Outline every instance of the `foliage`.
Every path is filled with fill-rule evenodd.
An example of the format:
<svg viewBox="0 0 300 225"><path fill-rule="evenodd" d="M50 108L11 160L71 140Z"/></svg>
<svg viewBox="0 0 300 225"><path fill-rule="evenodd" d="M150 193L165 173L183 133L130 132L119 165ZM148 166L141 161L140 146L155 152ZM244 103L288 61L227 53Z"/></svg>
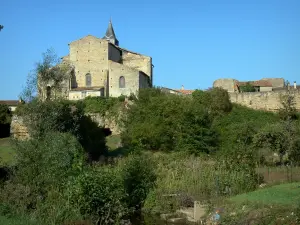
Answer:
<svg viewBox="0 0 300 225"><path fill-rule="evenodd" d="M231 150L242 147L243 151L251 146L253 137L258 131L264 127L278 122L279 118L277 114L271 112L267 112L258 110L250 109L246 107L234 104L233 105L232 111L225 116L218 117L214 120L213 127L217 130L219 134L220 146L220 154L233 154Z"/></svg>
<svg viewBox="0 0 300 225"><path fill-rule="evenodd" d="M290 95L282 95L281 98L282 108L280 108L279 113L280 118L283 120L297 120L299 116L295 107L295 101L294 96Z"/></svg>
<svg viewBox="0 0 300 225"><path fill-rule="evenodd" d="M129 215L142 207L143 203L154 184L155 176L153 165L149 157L142 155L132 155L127 158L119 162L114 166L106 166L86 168L74 181L69 184L68 190L70 194L70 198L72 203L80 208L81 215L92 216L94 221L101 221L101 223L116 224L123 218Z"/></svg>
<svg viewBox="0 0 300 225"><path fill-rule="evenodd" d="M240 86L239 88L241 92L255 92L256 91L254 87L252 87L254 86L249 83L251 82L246 82L248 83L244 86Z"/></svg>
<svg viewBox="0 0 300 225"><path fill-rule="evenodd" d="M194 100L202 105L206 108L208 108L210 113L214 116L230 112L232 109L232 105L230 101L229 96L227 91L221 88L214 88L207 91L205 91L197 90L192 93Z"/></svg>
<svg viewBox="0 0 300 225"><path fill-rule="evenodd" d="M120 174L115 169L107 167L108 168L103 167L98 169L92 169L86 170L70 184L68 189L70 194L70 199L73 204L79 207L81 214L85 216L90 216L95 221L100 221L106 224L117 224L121 218L127 214L128 210L124 201L125 195Z"/></svg>
<svg viewBox="0 0 300 225"><path fill-rule="evenodd" d="M145 202L144 209L146 211L162 213L173 211L181 207L189 207L193 205L193 199L199 200L202 202L207 202L219 197L238 194L253 190L257 187L258 180L256 175L247 167L237 166L230 168L221 160L217 162L203 158L196 157L180 154L168 153L170 154L158 153L153 156L156 167L157 179L156 184L156 188L150 192Z"/></svg>
<svg viewBox="0 0 300 225"><path fill-rule="evenodd" d="M11 121L12 114L11 111L8 106L4 104L0 104L0 124L9 124Z"/></svg>
<svg viewBox="0 0 300 225"><path fill-rule="evenodd" d="M124 104L125 98L124 96L120 96L119 98L115 98L111 97L110 98L100 97L95 97L87 96L83 101L84 106L85 104L84 111L87 113L98 113L103 117L108 116L106 117L111 117L115 119L117 119L120 111L122 110L122 105Z"/></svg>
<svg viewBox="0 0 300 225"><path fill-rule="evenodd" d="M129 208L140 209L142 206L150 190L154 187L154 183L156 179L156 176L154 168L154 162L149 156L144 154L140 155L141 154L135 154L137 155L132 155L128 157L128 158L121 167L121 173L124 184L125 191L127 198L127 203Z"/></svg>
<svg viewBox="0 0 300 225"><path fill-rule="evenodd" d="M202 152L209 152L214 151L217 143L216 136L211 128L211 118L208 111L199 103L199 104L192 98L179 96L165 93L158 89L155 88L151 89L145 89L140 91L136 99L130 107L125 116L124 122L124 128L121 135L123 144L134 149L140 149L168 151L188 151L192 153L198 154Z"/></svg>
<svg viewBox="0 0 300 225"><path fill-rule="evenodd" d="M89 153L91 161L92 160L98 159L101 154L106 154L106 149L104 132L103 128L101 128L89 117L84 115L84 105L80 102L73 102L65 100L47 101L41 101L36 100L18 107L16 113L23 117L24 122L27 127L31 137L38 139L42 137L48 132L52 131L73 133L84 148Z"/></svg>
<svg viewBox="0 0 300 225"><path fill-rule="evenodd" d="M66 80L68 80L70 76L69 72L71 67L66 63L61 64L60 58L58 57L53 49L47 49L47 51L42 54L42 61L36 63L35 68L28 74L26 84L21 93L19 97L27 102L34 100L39 91L41 95L43 91L46 87L46 86L50 85L52 90L57 94L53 96L55 98L60 96L59 92L60 93Z"/></svg>
<svg viewBox="0 0 300 225"><path fill-rule="evenodd" d="M10 134L10 126L12 115L12 113L8 106L4 104L0 104L0 138L4 137L8 137Z"/></svg>
<svg viewBox="0 0 300 225"><path fill-rule="evenodd" d="M50 224L49 221L57 221L53 224L57 224L70 217L80 216L72 205L68 204L68 199L65 194L67 185L72 177L78 176L81 172L85 162L84 150L73 135L66 133L56 133L50 132L42 138L36 139L32 139L25 141L16 141L14 148L16 152L16 161L11 178L5 183L4 188L0 190L1 194L1 202L13 207L13 213L22 214L26 213L31 215L41 221L45 221L45 224ZM53 209L60 209L55 211Z"/></svg>
<svg viewBox="0 0 300 225"><path fill-rule="evenodd" d="M0 25L0 31L5 27L2 25Z"/></svg>

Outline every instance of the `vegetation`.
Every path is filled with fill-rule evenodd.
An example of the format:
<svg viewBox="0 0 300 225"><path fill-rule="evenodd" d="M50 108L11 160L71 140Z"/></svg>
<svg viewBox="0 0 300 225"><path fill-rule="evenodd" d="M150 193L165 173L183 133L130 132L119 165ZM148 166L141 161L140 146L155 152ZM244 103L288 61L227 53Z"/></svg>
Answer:
<svg viewBox="0 0 300 225"><path fill-rule="evenodd" d="M250 82L247 82L245 86L241 86L239 87L241 92L255 92L256 91L254 87L252 86Z"/></svg>
<svg viewBox="0 0 300 225"><path fill-rule="evenodd" d="M228 210L236 215L224 215L223 224L247 223L258 203L267 216L257 216L260 220L259 224L268 224L275 221L272 213L276 211L284 215L288 212L281 209L281 204L289 205L297 213L296 199L286 196L287 189L294 196L298 195L297 184L275 187L268 189L256 190L264 180L257 170L259 166L298 165L300 157L300 141L299 118L294 106L292 97L284 96L282 109L279 114L253 110L231 103L227 92L217 87L205 92L197 90L190 96L181 96L164 93L159 88L143 89L135 96L115 98L101 98L89 97L82 101L73 102L55 98L50 101L41 101L33 97L30 86L24 92L30 101L18 107L16 115L22 116L30 134L30 139L21 141L14 140L10 143L14 153L11 165L1 167L0 188L0 220L13 224L74 224L78 223L87 224L121 224L140 211L151 213L165 213L172 212L181 207L192 207L195 199L209 205L214 205L223 200ZM41 76L46 83L51 81L60 85L64 77L64 71L59 69L50 54L44 56L43 62L37 65L35 78L31 80L30 84L36 84L37 76ZM110 116L121 128L120 141L118 136L112 136L106 144L106 131L93 121L89 115L96 113L103 117ZM247 203L248 210L242 210L245 198L251 201ZM8 147L3 143L1 151Z"/></svg>
<svg viewBox="0 0 300 225"><path fill-rule="evenodd" d="M6 104L0 104L0 138L7 137L9 136L10 132L10 125L12 114L12 113L9 108Z"/></svg>

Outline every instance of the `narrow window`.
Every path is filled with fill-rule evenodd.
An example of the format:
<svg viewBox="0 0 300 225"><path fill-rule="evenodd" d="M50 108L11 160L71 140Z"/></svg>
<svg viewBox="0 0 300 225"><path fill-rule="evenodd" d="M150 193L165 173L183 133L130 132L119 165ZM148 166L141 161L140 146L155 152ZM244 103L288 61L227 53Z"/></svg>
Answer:
<svg viewBox="0 0 300 225"><path fill-rule="evenodd" d="M47 86L46 91L46 100L50 100L51 98L51 87L49 86Z"/></svg>
<svg viewBox="0 0 300 225"><path fill-rule="evenodd" d="M71 78L71 88L76 88L77 86L76 78L74 73L72 73Z"/></svg>
<svg viewBox="0 0 300 225"><path fill-rule="evenodd" d="M86 87L91 87L92 85L92 81L91 74L89 73L87 74L86 75Z"/></svg>
<svg viewBox="0 0 300 225"><path fill-rule="evenodd" d="M119 88L125 88L125 77L123 76L122 75L119 79Z"/></svg>

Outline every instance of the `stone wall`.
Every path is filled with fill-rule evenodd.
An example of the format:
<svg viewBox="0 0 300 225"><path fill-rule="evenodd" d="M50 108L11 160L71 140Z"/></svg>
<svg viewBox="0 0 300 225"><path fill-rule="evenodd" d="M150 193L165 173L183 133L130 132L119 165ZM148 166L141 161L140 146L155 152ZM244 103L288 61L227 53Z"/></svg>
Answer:
<svg viewBox="0 0 300 225"><path fill-rule="evenodd" d="M270 92L258 92L236 93L229 93L230 98L231 102L240 104L248 107L254 109L264 110L271 111L276 111L282 107L280 96L289 94L293 95L295 100L296 106L297 109L300 110L300 90L292 90L289 92L285 90L282 91Z"/></svg>
<svg viewBox="0 0 300 225"><path fill-rule="evenodd" d="M235 92L235 84L237 80L233 79L219 79L215 81L214 81L213 85L214 89L216 87L220 87L228 91L229 92Z"/></svg>
<svg viewBox="0 0 300 225"><path fill-rule="evenodd" d="M14 115L12 118L11 126L10 131L11 137L21 140L25 140L25 139L29 138L28 130L23 121L23 118L19 116ZM111 131L113 135L120 134L120 128L117 123L114 119L109 117L110 116L105 117L105 118L99 114L95 113L89 113L91 114L87 114L87 116L90 116L93 121L98 124L99 127L109 128Z"/></svg>
<svg viewBox="0 0 300 225"><path fill-rule="evenodd" d="M24 124L23 119L23 118L16 115L13 115L11 125L10 131L11 137L22 140L29 138L29 136L27 128Z"/></svg>
<svg viewBox="0 0 300 225"><path fill-rule="evenodd" d="M152 67L152 58L147 56L138 54L124 50L123 51L122 60L124 65L135 69L139 71L141 71L148 75L150 79L151 85L153 84Z"/></svg>
<svg viewBox="0 0 300 225"><path fill-rule="evenodd" d="M71 63L75 68L75 75L78 87L86 87L86 82L85 78L86 74L90 73L92 78L91 86L105 86L106 82L106 72L108 61L108 47L109 43L105 40L100 39L90 35L87 36L69 44L70 48L70 52L69 59Z"/></svg>
<svg viewBox="0 0 300 225"><path fill-rule="evenodd" d="M131 94L132 93L136 93L139 89L139 71L136 70L118 63L112 62L114 61L109 60L109 96L112 97L117 97L121 95L125 95L127 96ZM125 88L119 88L119 80L122 75L125 79Z"/></svg>

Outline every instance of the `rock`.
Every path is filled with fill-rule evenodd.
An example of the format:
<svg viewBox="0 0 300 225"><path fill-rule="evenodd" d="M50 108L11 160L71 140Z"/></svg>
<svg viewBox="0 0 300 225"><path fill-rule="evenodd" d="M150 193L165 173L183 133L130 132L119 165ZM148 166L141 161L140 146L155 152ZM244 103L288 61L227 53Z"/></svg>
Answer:
<svg viewBox="0 0 300 225"><path fill-rule="evenodd" d="M184 218L171 218L167 220L168 222L177 224L178 223L182 223L186 222L186 219Z"/></svg>

